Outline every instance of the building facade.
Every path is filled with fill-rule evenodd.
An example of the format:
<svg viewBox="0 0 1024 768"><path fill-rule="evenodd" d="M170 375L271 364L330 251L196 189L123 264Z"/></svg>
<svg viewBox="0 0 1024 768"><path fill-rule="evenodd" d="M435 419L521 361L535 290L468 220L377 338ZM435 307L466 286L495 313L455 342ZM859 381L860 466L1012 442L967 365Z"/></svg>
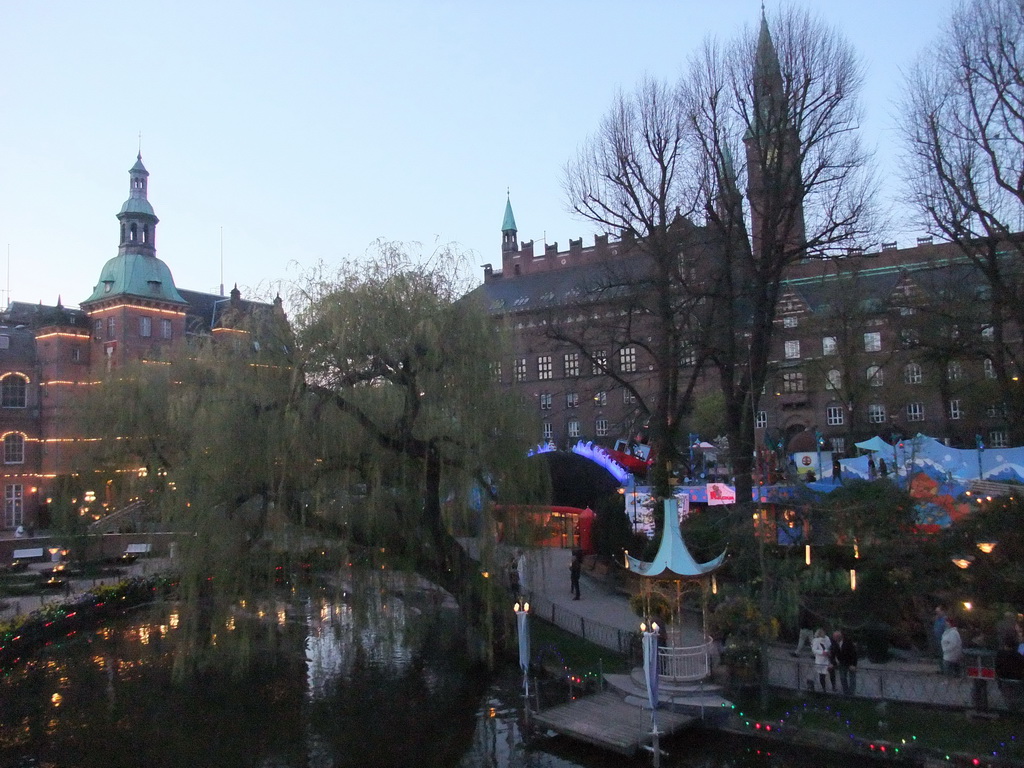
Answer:
<svg viewBox="0 0 1024 768"><path fill-rule="evenodd" d="M671 269L662 254L649 253L625 231L619 242L601 234L586 248L580 238L561 251L556 244L520 243L510 200L501 227L501 269L487 265L477 295L511 340L511 357L494 363L496 378L534 406L540 423L538 440L566 447L581 439L612 447L617 440L643 439L648 412L660 412L655 400L667 401L663 362L677 374L672 395L686 389L689 409L666 413L676 433L709 441L718 435L701 433L699 411L713 409L720 382L710 359L730 357L722 368L741 372L758 366L760 347L740 361L732 347L749 350L768 319L754 314L759 300L775 301L766 382L749 413L755 423L755 451L773 454L776 464L790 453L823 450L850 456L854 442L879 434L889 439L925 434L959 445L1001 447L1024 434L1010 419L1024 410L1016 363L1022 350L1021 330L1002 318L980 269L958 245L922 239L908 249L889 242L874 251L853 247L841 255L817 256L806 239L800 138L790 118L778 55L763 16L752 73L752 115L743 142L747 158L747 189L741 195L728 152L722 160L720 188L705 225L678 216L658 237L670 243ZM756 266L765 263L783 268L779 297L761 292ZM715 301L729 319L716 322ZM734 258L736 252L750 253L749 263ZM743 230L743 242L729 240Z"/></svg>
<svg viewBox="0 0 1024 768"><path fill-rule="evenodd" d="M157 217L148 199L149 174L139 156L130 171L129 196L118 213L119 235L117 254L102 267L97 284L79 309L30 304L14 301L0 315L0 437L5 448L0 474L4 503L0 529L32 528L47 523L47 499L56 477L81 471L84 449L95 438L83 432L82 408L85 394L112 369L134 361L159 363L192 339L233 332L240 318L259 311L284 315L279 297L273 305L243 300L236 286L227 296L177 289L170 268L156 256Z"/></svg>
<svg viewBox="0 0 1024 768"><path fill-rule="evenodd" d="M905 249L889 242L873 253L855 249L841 258L804 259L788 269L777 306L769 380L759 398L755 419L758 448L783 453L821 449L854 456L854 442L879 434L891 440L923 433L959 447L1006 447L1010 436L1009 413L996 384L995 350L986 283L954 243L934 243L928 237ZM625 287L630 263L643 261L628 240L614 241L603 235L584 248L582 239L570 241L568 250L519 242L510 202L502 226L502 270L486 265L479 294L494 319L506 329L511 340L511 357L495 362L495 375L504 385L515 388L535 409L541 425L537 440L565 447L582 440L608 446L643 435L646 416L640 404L650 391L651 359L643 346L643 330L632 329L631 336L641 342L617 347L611 339L602 347L599 329L629 315L630 297L601 289L616 283ZM713 374L698 374L693 403L712 395L717 385ZM1024 349L1018 328L1003 328L1002 348ZM679 368L688 371L698 364L697 341L693 353L680 357ZM581 331L569 342L561 329L575 325ZM589 328L594 342L580 348ZM709 441L718 435L698 435Z"/></svg>

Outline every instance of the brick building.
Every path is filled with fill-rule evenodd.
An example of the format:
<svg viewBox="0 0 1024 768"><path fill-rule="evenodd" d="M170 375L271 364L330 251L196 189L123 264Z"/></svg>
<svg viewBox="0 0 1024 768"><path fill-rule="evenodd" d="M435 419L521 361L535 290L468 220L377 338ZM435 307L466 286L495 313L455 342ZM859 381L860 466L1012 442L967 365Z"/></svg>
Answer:
<svg viewBox="0 0 1024 768"><path fill-rule="evenodd" d="M130 193L119 213L118 253L101 268L98 282L80 309L30 304L14 301L0 315L0 435L4 449L0 478L5 497L0 529L35 526L40 522L50 486L58 476L79 471L83 447L93 438L84 433L80 417L83 393L100 382L107 371L131 361L158 362L191 339L231 332L240 319L254 312L271 312L284 316L279 298L272 305L243 300L237 287L225 296L176 288L170 268L156 256L156 229L159 221L148 199L148 173L140 157L130 171Z"/></svg>
<svg viewBox="0 0 1024 768"><path fill-rule="evenodd" d="M918 433L948 440L950 445L973 447L979 435L990 448L1009 445L1009 418L997 385L988 293L982 277L954 243L932 243L930 237L902 250L890 242L874 253L855 249L841 258L806 259L788 268L778 303L769 382L761 396L755 419L758 446L787 452L812 451L817 443L842 455L854 455L853 443L874 435L910 437ZM519 244L511 203L507 203L502 229L502 268L486 265L479 294L493 317L507 329L512 342L512 358L496 362L495 375L535 405L542 429L536 438L566 447L581 439L608 446L642 432L646 417L632 392L648 392L650 361L640 344L616 346L611 336L583 351L575 344L561 342L553 328L570 324L597 329L627 311L629 283L622 277L643 271L643 260L629 241L597 236L590 247L572 239L567 251L551 245ZM714 244L700 227L693 226L690 241L714 254ZM713 374L698 376L696 401L716 388ZM1021 349L1019 329L1007 328L1001 346ZM678 361L684 370L697 364L697 352ZM602 370L613 370L630 383L627 388Z"/></svg>
<svg viewBox="0 0 1024 768"><path fill-rule="evenodd" d="M714 232L738 232L734 217L746 211L754 260L759 260L769 221L777 221L780 242L773 247L805 257L787 266L776 307L766 383L754 413L756 450L789 453L825 449L849 455L854 442L880 433L888 438L922 433L961 445L1004 446L1019 429L1011 430L1010 413L1024 413L1024 403L1012 403L1018 374L1013 362L1022 350L1020 329L1000 323L983 275L956 245L923 239L908 249L889 242L873 253L856 247L839 256L814 256L807 252L800 139L785 117L785 90L777 53L763 16L752 75L754 119L743 139L747 156L747 190L742 197L729 158L725 158L723 186L716 204L722 225L715 229L678 216L667 229L671 271L626 234L618 242L600 234L589 247L574 239L563 252L554 244L520 243L510 200L501 227L501 270L484 265L484 283L475 293L511 338L512 357L494 363L497 378L536 405L540 439L565 447L583 439L606 445L644 433L647 401L666 392L652 353L670 336L651 319L674 301L671 362L678 354L678 388L692 387L692 406L713 402L718 376L703 359L726 348L711 306L728 307L742 324L749 295L728 289L729 304L723 304L714 282L756 280L718 267L735 262L722 256L735 245ZM668 414L687 425L682 434L697 432L692 412ZM751 318L741 348L749 348L759 326ZM771 167L772 179L762 178L762 169ZM742 370L751 360L730 362ZM769 165L760 155L781 158Z"/></svg>

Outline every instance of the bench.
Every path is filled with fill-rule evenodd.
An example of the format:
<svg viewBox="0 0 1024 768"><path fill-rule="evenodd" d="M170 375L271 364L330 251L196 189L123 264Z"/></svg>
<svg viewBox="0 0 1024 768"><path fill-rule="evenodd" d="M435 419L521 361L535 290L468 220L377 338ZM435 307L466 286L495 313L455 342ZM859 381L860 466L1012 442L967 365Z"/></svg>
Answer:
<svg viewBox="0 0 1024 768"><path fill-rule="evenodd" d="M17 549L12 552L12 560L26 560L43 558L45 550L41 547L37 548L29 548Z"/></svg>
<svg viewBox="0 0 1024 768"><path fill-rule="evenodd" d="M129 564L134 562L141 555L148 555L151 551L151 545L148 543L134 543L128 545L123 553L120 557L121 562Z"/></svg>

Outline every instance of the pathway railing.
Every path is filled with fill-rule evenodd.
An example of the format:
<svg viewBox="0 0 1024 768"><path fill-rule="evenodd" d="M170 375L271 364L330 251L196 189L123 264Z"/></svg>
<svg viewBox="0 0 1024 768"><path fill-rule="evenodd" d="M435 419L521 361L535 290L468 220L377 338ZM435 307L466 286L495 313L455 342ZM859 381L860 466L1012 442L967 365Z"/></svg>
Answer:
<svg viewBox="0 0 1024 768"><path fill-rule="evenodd" d="M1017 681L975 678L964 676L951 677L939 673L937 660L933 665L919 664L912 666L877 664L859 664L856 671L855 696L882 701L899 701L977 710L1004 710L1019 711L1024 694L1024 684ZM820 680L811 658L791 659L772 654L765 666L768 684L774 687L821 692ZM842 696L841 680L836 675L837 696ZM829 687L828 694L832 695L831 684L826 676Z"/></svg>
<svg viewBox="0 0 1024 768"><path fill-rule="evenodd" d="M680 647L661 647L658 651L658 673L661 680L668 682L691 682L706 679L710 674L710 656L713 642L709 641L696 646Z"/></svg>
<svg viewBox="0 0 1024 768"><path fill-rule="evenodd" d="M637 633L621 629L581 615L555 603L540 595L535 595L531 606L532 612L537 616L567 631L602 647L627 655L633 652Z"/></svg>

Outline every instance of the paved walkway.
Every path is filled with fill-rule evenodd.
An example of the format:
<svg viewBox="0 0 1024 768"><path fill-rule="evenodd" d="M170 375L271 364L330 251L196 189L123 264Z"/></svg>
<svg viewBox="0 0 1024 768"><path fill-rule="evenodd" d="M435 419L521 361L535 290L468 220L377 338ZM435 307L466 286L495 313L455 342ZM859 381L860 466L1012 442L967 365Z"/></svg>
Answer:
<svg viewBox="0 0 1024 768"><path fill-rule="evenodd" d="M581 600L575 602L570 594L569 577L570 549L525 550L528 563L526 591L537 604L548 602L555 607L560 627L581 634L576 628L582 626L588 635L594 632L593 625L598 623L626 633L637 633L640 620L629 606L628 596L612 586L611 582L596 579L584 569L581 580ZM856 695L872 699L905 701L975 709L1006 708L1006 702L996 681L984 682L964 677L952 678L940 675L938 660L922 657L898 657L883 663L872 662L862 657L858 663ZM819 689L809 648L805 648L799 657L792 656L794 645L789 643L772 643L767 647L768 679L772 686L806 691L810 681ZM687 628L696 642L700 628L696 616ZM606 642L599 636L588 638L608 647L614 647L614 642ZM567 616L577 616L582 622L565 621ZM843 696L830 690L828 696Z"/></svg>
<svg viewBox="0 0 1024 768"><path fill-rule="evenodd" d="M57 590L47 594L16 596L0 598L0 621L6 621L17 615L30 613L47 604L65 602L95 586L116 584L128 577L147 575L167 571L169 561L165 558L140 558L133 563L121 567L118 573L96 578L70 577L71 591ZM38 562L29 565L29 572L42 575L52 569L53 563Z"/></svg>
<svg viewBox="0 0 1024 768"><path fill-rule="evenodd" d="M610 627L628 632L639 631L640 618L630 608L627 595L617 590L611 582L596 579L584 568L580 582L581 600L573 600L570 590L570 565L573 553L568 549L544 548L532 550L524 550L528 565L526 582L523 586L524 594L540 596L562 609L600 622Z"/></svg>

